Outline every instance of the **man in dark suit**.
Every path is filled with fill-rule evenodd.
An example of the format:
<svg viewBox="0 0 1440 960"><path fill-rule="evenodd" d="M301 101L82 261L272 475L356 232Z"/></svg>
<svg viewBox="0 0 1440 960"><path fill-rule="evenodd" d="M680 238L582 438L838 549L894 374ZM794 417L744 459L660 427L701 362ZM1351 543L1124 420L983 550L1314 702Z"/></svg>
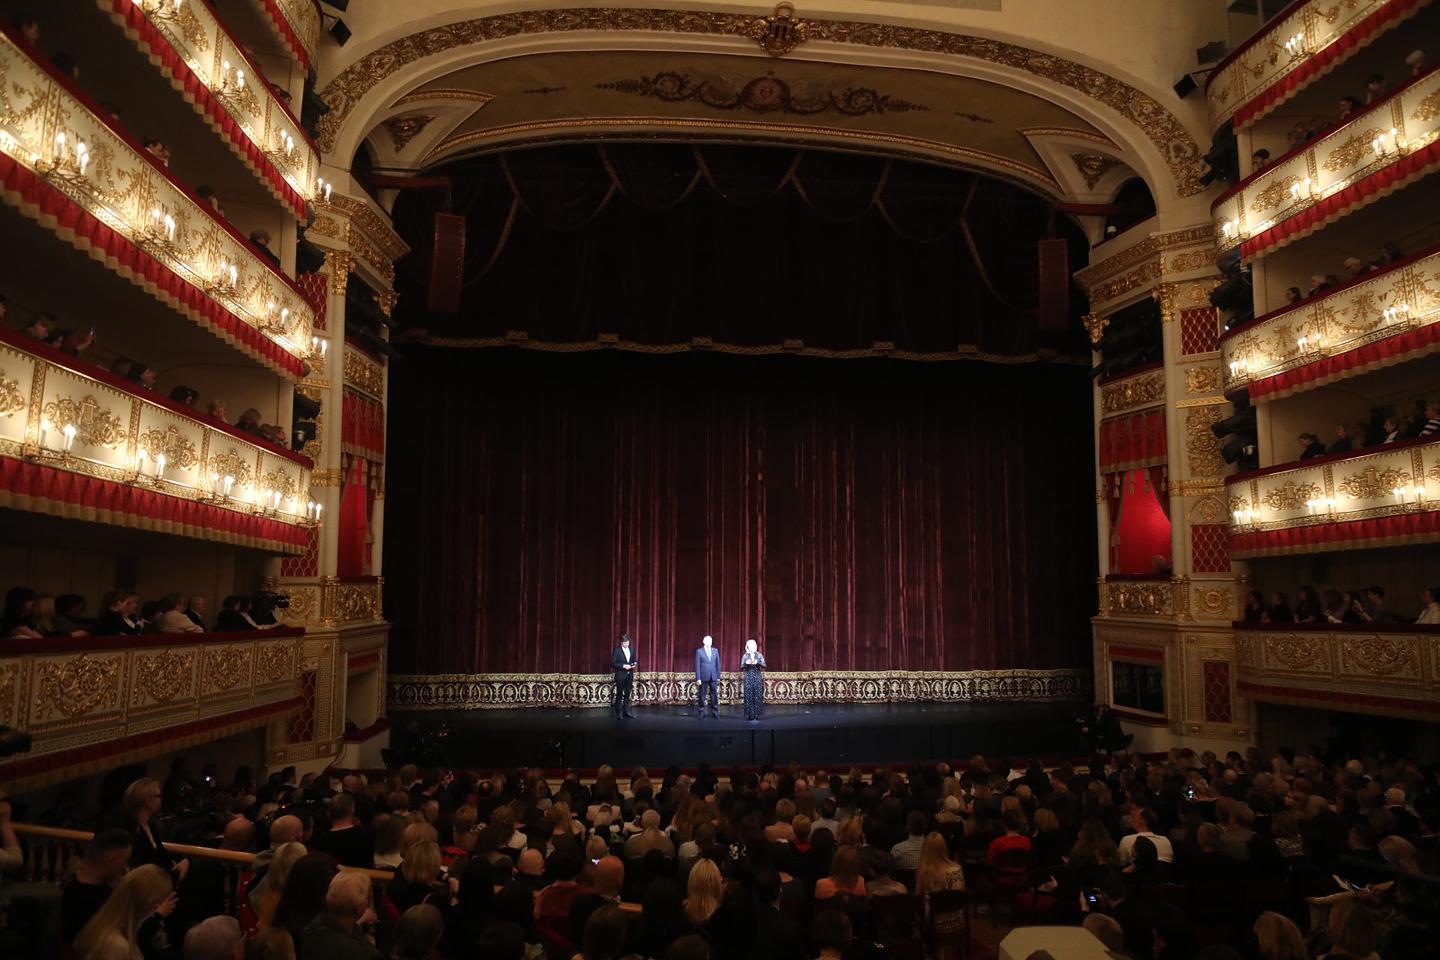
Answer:
<svg viewBox="0 0 1440 960"><path fill-rule="evenodd" d="M718 652L714 649L712 637L707 635L703 638L701 647L697 648L695 656L695 668L697 683L697 717L703 718L707 688L708 692L710 715L718 718L717 687L721 672Z"/></svg>
<svg viewBox="0 0 1440 960"><path fill-rule="evenodd" d="M754 924L755 942L748 955L756 960L782 960L805 955L804 942L799 927L779 910L782 889L779 875L773 868L765 867L757 873L754 883L754 892L757 903Z"/></svg>
<svg viewBox="0 0 1440 960"><path fill-rule="evenodd" d="M621 644L612 652L612 668L614 683L613 707L616 718L635 718L628 710L637 661L637 656L631 648L631 642L628 635L622 635Z"/></svg>

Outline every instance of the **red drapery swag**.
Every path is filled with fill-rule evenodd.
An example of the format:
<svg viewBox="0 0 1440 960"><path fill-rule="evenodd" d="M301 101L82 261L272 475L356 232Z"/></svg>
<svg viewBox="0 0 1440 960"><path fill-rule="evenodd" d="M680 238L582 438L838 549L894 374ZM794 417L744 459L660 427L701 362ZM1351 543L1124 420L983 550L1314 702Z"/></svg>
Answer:
<svg viewBox="0 0 1440 960"><path fill-rule="evenodd" d="M1406 361L1440 349L1440 323L1432 323L1369 343L1343 353L1321 359L1250 383L1248 391L1253 402L1264 396L1275 399L1335 380Z"/></svg>
<svg viewBox="0 0 1440 960"><path fill-rule="evenodd" d="M1103 420L1100 427L1099 460L1101 473L1113 473L1141 467L1164 466L1167 456L1166 429L1163 409L1155 409Z"/></svg>
<svg viewBox="0 0 1440 960"><path fill-rule="evenodd" d="M1344 522L1330 523L1284 529L1250 532L1231 535L1230 548L1232 555L1241 557L1324 551L1345 547L1433 542L1440 539L1440 512L1423 512Z"/></svg>
<svg viewBox="0 0 1440 960"><path fill-rule="evenodd" d="M939 365L807 359L467 351L409 345L393 371L392 417L407 427L390 434L386 492L386 610L399 625L392 666L399 672L593 673L606 668L612 641L629 631L646 670L685 670L702 635L714 635L727 659L755 636L775 670L970 670L1085 662L1097 559L1089 464L1093 463L1087 370L1053 365Z"/></svg>
<svg viewBox="0 0 1440 960"><path fill-rule="evenodd" d="M1301 65L1259 93L1237 110L1232 119L1233 124L1238 130L1249 124L1294 95L1314 79L1327 73L1360 47L1370 42L1376 34L1396 21L1413 13L1425 0L1389 0L1391 1L1358 23L1340 37L1312 55Z"/></svg>
<svg viewBox="0 0 1440 960"><path fill-rule="evenodd" d="M1242 242L1241 255L1246 259L1288 240L1303 237L1352 207L1382 196L1427 173L1440 162L1440 140L1436 140L1423 147L1368 175L1337 192L1286 218L1274 226Z"/></svg>
<svg viewBox="0 0 1440 960"><path fill-rule="evenodd" d="M383 405L375 400L347 389L344 393L342 404L342 448L345 453L371 460L380 461L384 460L385 432L385 413Z"/></svg>
<svg viewBox="0 0 1440 960"><path fill-rule="evenodd" d="M340 577L353 577L369 575L373 568L369 531L378 474L374 465L362 457L346 455L341 494L339 525L337 571Z"/></svg>

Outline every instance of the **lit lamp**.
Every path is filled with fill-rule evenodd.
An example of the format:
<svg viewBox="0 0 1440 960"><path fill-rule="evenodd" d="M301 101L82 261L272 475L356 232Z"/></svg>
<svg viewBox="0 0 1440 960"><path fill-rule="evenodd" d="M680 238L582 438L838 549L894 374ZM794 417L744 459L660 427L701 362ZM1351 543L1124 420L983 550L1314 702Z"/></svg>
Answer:
<svg viewBox="0 0 1440 960"><path fill-rule="evenodd" d="M1389 324L1409 324L1411 312L1408 303L1403 302L1393 307L1386 308L1383 312L1384 323Z"/></svg>
<svg viewBox="0 0 1440 960"><path fill-rule="evenodd" d="M315 191L317 202L327 204L330 202L333 185L322 177L317 177Z"/></svg>
<svg viewBox="0 0 1440 960"><path fill-rule="evenodd" d="M1285 41L1284 46L1287 52L1292 59L1297 59L1306 55L1306 45L1305 36L1303 31L1294 34Z"/></svg>
<svg viewBox="0 0 1440 960"><path fill-rule="evenodd" d="M307 504L305 517L306 523L312 526L318 526L320 522L323 506L322 504L311 499Z"/></svg>

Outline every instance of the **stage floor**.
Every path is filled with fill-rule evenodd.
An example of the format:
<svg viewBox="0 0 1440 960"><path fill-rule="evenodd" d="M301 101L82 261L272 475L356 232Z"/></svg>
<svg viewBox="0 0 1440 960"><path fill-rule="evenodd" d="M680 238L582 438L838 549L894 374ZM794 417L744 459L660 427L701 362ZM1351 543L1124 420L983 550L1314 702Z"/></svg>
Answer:
<svg viewBox="0 0 1440 960"><path fill-rule="evenodd" d="M636 720L616 720L606 708L570 709L562 708L392 713L392 745L406 762L457 767L531 766L592 768L607 763L619 766L711 763L716 766L802 763L874 763L967 758L975 754L1060 757L1073 755L1079 747L1069 715L1088 706L1082 703L947 704L932 703L877 705L778 705L767 708L764 720L747 723L740 708L721 706L719 719L697 719L692 711L674 705L635 708Z"/></svg>

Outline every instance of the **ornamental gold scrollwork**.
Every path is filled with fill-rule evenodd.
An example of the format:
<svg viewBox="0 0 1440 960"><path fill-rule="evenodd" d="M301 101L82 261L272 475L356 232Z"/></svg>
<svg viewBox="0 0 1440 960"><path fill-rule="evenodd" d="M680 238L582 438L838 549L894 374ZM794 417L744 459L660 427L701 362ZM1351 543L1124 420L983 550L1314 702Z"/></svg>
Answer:
<svg viewBox="0 0 1440 960"><path fill-rule="evenodd" d="M1092 312L1084 315L1082 322L1092 345L1099 345L1109 324L1108 318Z"/></svg>
<svg viewBox="0 0 1440 960"><path fill-rule="evenodd" d="M1347 169L1354 166L1362 157L1371 152L1373 141L1384 133L1379 127L1373 127L1353 134L1331 152L1323 164L1323 169L1334 172Z"/></svg>
<svg viewBox="0 0 1440 960"><path fill-rule="evenodd" d="M153 655L137 654L134 669L134 680L131 699L132 706L141 704L147 697L156 704L165 704L190 693L194 675L194 651L183 651L163 650Z"/></svg>
<svg viewBox="0 0 1440 960"><path fill-rule="evenodd" d="M294 677L295 646L287 641L266 646L259 651L256 662L256 685L275 683Z"/></svg>
<svg viewBox="0 0 1440 960"><path fill-rule="evenodd" d="M1189 408L1186 415L1186 429L1187 439L1186 450L1189 469L1192 475L1207 476L1220 475L1224 470L1224 462L1220 455L1219 442L1210 429L1212 424L1222 419L1222 412L1219 406L1210 405Z"/></svg>
<svg viewBox="0 0 1440 960"><path fill-rule="evenodd" d="M173 425L163 429L153 428L140 434L137 443L139 449L143 450L153 462L158 455L164 454L168 466L175 469L188 469L198 464L199 454L194 444L189 440Z"/></svg>
<svg viewBox="0 0 1440 960"><path fill-rule="evenodd" d="M1170 581L1107 581L1108 607L1111 615L1149 616L1171 616L1174 612L1174 592Z"/></svg>
<svg viewBox="0 0 1440 960"><path fill-rule="evenodd" d="M56 398L43 406L42 413L58 429L64 425L73 425L76 429L75 437L81 443L92 446L115 447L125 436L125 423L108 408L102 408L93 394L86 394L80 402L68 397Z"/></svg>
<svg viewBox="0 0 1440 960"><path fill-rule="evenodd" d="M1371 465L1359 473L1347 476L1338 484L1338 489L1352 500L1367 500L1390 496L1395 487L1409 486L1411 478L1409 472L1392 468L1380 470Z"/></svg>
<svg viewBox="0 0 1440 960"><path fill-rule="evenodd" d="M1216 366L1191 366L1186 369L1186 392L1191 393L1212 393L1220 389L1222 385L1222 369Z"/></svg>
<svg viewBox="0 0 1440 960"><path fill-rule="evenodd" d="M1440 116L1440 89L1422 98L1411 118L1421 122L1427 122L1433 120L1436 116Z"/></svg>
<svg viewBox="0 0 1440 960"><path fill-rule="evenodd" d="M260 479L260 486L263 491L281 494L282 500L287 500L296 495L296 486L294 477L288 472L282 469L277 469L265 473Z"/></svg>
<svg viewBox="0 0 1440 960"><path fill-rule="evenodd" d="M236 487L243 487L249 484L251 480L251 469L250 460L234 448L229 448L222 453L211 455L209 469L212 474L217 474L222 477L228 476L233 478Z"/></svg>
<svg viewBox="0 0 1440 960"><path fill-rule="evenodd" d="M327 582L324 587L324 594L322 598L322 619L327 622L352 622L373 621L380 618L378 599L378 587L371 583Z"/></svg>
<svg viewBox="0 0 1440 960"><path fill-rule="evenodd" d="M1303 637L1296 635L1266 638L1266 648L1270 659L1284 667L1293 670L1310 670L1323 660L1328 649L1323 638Z"/></svg>
<svg viewBox="0 0 1440 960"><path fill-rule="evenodd" d="M412 139L421 132L435 119L435 115L423 114L410 114L388 118L382 125L389 131L396 153L402 152Z"/></svg>
<svg viewBox="0 0 1440 960"><path fill-rule="evenodd" d="M1219 619L1228 620L1234 615L1234 601L1229 587L1195 587L1197 608L1201 615L1199 619Z"/></svg>
<svg viewBox="0 0 1440 960"><path fill-rule="evenodd" d="M218 650L206 649L202 663L204 687L207 691L224 691L232 689L243 682L250 663L250 650L243 646L228 646Z"/></svg>
<svg viewBox="0 0 1440 960"><path fill-rule="evenodd" d="M8 726L15 722L16 704L16 690L20 667L16 662L0 664L0 724Z"/></svg>
<svg viewBox="0 0 1440 960"><path fill-rule="evenodd" d="M35 676L36 688L33 716L38 720L44 720L56 713L66 718L76 718L103 708L118 706L121 656L114 656L101 659L92 657L87 653L66 662L48 661L38 666Z"/></svg>
<svg viewBox="0 0 1440 960"><path fill-rule="evenodd" d="M1234 640L1234 647L1236 664L1241 667L1259 667L1259 663L1255 641L1253 637L1242 635L1237 635Z"/></svg>
<svg viewBox="0 0 1440 960"><path fill-rule="evenodd" d="M23 410L28 406L27 399L20 389L18 381L7 376L0 375L0 416L9 417Z"/></svg>
<svg viewBox="0 0 1440 960"><path fill-rule="evenodd" d="M344 354L343 369L345 383L377 398L384 398L383 371L380 365L371 361L354 350L347 349Z"/></svg>
<svg viewBox="0 0 1440 960"><path fill-rule="evenodd" d="M1091 302L1097 304L1106 302L1159 278L1161 274L1160 259L1157 257L1128 272L1106 281L1096 283L1091 287L1089 295Z"/></svg>
<svg viewBox="0 0 1440 960"><path fill-rule="evenodd" d="M1080 152L1071 155L1071 159L1089 189L1093 189L1100 180L1111 170L1122 164L1120 160L1105 155Z"/></svg>
<svg viewBox="0 0 1440 960"><path fill-rule="evenodd" d="M1356 669L1372 675L1387 676L1406 671L1413 673L1416 669L1415 650L1408 641L1378 635L1359 638L1345 638L1341 645L1343 661L1347 671Z"/></svg>
<svg viewBox="0 0 1440 960"><path fill-rule="evenodd" d="M319 590L315 588L287 586L279 589L290 597L289 607L277 609L276 615L285 624L301 624L319 621Z"/></svg>
<svg viewBox="0 0 1440 960"><path fill-rule="evenodd" d="M331 276L330 293L339 296L343 296L347 293L349 275L354 269L356 261L355 255L347 251L332 251L325 252L323 269L329 272Z"/></svg>
<svg viewBox="0 0 1440 960"><path fill-rule="evenodd" d="M1294 175L1276 179L1256 195L1251 205L1251 210L1256 213L1263 213L1278 206L1290 196L1292 187L1299 185L1303 182L1300 177Z"/></svg>
<svg viewBox="0 0 1440 960"><path fill-rule="evenodd" d="M1314 483L1298 483L1288 479L1282 486L1266 490L1260 501L1275 511L1290 511L1298 509L1321 494L1323 489Z"/></svg>
<svg viewBox="0 0 1440 960"><path fill-rule="evenodd" d="M1163 371L1137 377L1130 377L1120 382L1102 387L1102 413L1109 413L1144 404L1151 404L1163 402L1165 393L1165 379Z"/></svg>

